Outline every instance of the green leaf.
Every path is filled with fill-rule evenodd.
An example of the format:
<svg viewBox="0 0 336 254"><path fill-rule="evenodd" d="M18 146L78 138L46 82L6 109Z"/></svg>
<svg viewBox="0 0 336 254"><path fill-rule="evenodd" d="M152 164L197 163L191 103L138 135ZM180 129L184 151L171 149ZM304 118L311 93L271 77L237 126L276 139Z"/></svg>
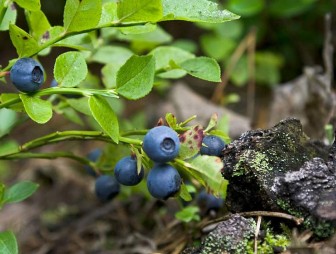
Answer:
<svg viewBox="0 0 336 254"><path fill-rule="evenodd" d="M28 181L24 181L17 183L10 187L6 189L4 197L4 203L14 203L22 201L26 199L32 195L37 189L39 186L38 184Z"/></svg>
<svg viewBox="0 0 336 254"><path fill-rule="evenodd" d="M117 39L125 41L128 41L132 43L132 48L145 48L149 45L152 46L150 49L152 49L154 45L154 46L160 44L168 43L172 41L172 36L165 31L159 26L156 26L156 29L149 31L149 32L137 34L131 33L124 34L120 33L117 35ZM147 44L147 45L141 45L142 44Z"/></svg>
<svg viewBox="0 0 336 254"><path fill-rule="evenodd" d="M43 124L47 122L51 119L52 115L52 105L50 101L44 100L43 100L38 97L22 94L19 95L24 106L24 108L29 117L34 121L40 124Z"/></svg>
<svg viewBox="0 0 336 254"><path fill-rule="evenodd" d="M200 220L200 216L199 214L200 210L199 207L195 206L189 206L184 208L175 214L175 217L179 220L187 223L193 220L198 221Z"/></svg>
<svg viewBox="0 0 336 254"><path fill-rule="evenodd" d="M133 54L132 51L124 47L116 46L105 46L98 48L96 52L91 56L90 61L98 62L99 63L106 64L110 63L112 64L121 65L125 63Z"/></svg>
<svg viewBox="0 0 336 254"><path fill-rule="evenodd" d="M216 35L208 34L204 34L206 35L201 36L201 45L202 49L206 55L213 58L217 60L221 60L228 57L233 51L236 46L236 42L232 39L228 38L223 38Z"/></svg>
<svg viewBox="0 0 336 254"><path fill-rule="evenodd" d="M102 7L102 11L100 19L98 26L100 26L112 23L116 21L117 21L118 17L117 16L117 2L105 2Z"/></svg>
<svg viewBox="0 0 336 254"><path fill-rule="evenodd" d="M185 184L181 184L180 191L179 190L179 195L184 201L188 201L187 202L192 200L192 197L188 191L188 190Z"/></svg>
<svg viewBox="0 0 336 254"><path fill-rule="evenodd" d="M181 63L180 66L189 74L195 77L205 80L213 82L220 82L221 80L221 75L220 68L218 64L214 59L206 57L198 57L196 58L187 60Z"/></svg>
<svg viewBox="0 0 336 254"><path fill-rule="evenodd" d="M161 46L156 48L149 53L154 56L156 61L155 62L155 68L157 71L160 70L170 69L171 68L171 64L172 60L177 65L187 60L195 58L195 55L189 52L182 49L176 47L166 46Z"/></svg>
<svg viewBox="0 0 336 254"><path fill-rule="evenodd" d="M17 93L2 93L0 96L0 102L3 103L4 103L11 100L17 100L19 98L19 94ZM23 105L21 101L18 103L16 103L11 105L5 108L11 109L18 112L22 112L23 110Z"/></svg>
<svg viewBox="0 0 336 254"><path fill-rule="evenodd" d="M165 117L167 124L168 122L169 127L173 128L173 129L177 127L177 120L175 115L171 113L167 113Z"/></svg>
<svg viewBox="0 0 336 254"><path fill-rule="evenodd" d="M9 29L9 25L12 24L14 24L16 22L17 14L17 10L14 4L12 3L8 3L10 4L6 7L2 7L6 9L7 10L1 10L6 12L5 13L2 20L0 20L0 31L5 31Z"/></svg>
<svg viewBox="0 0 336 254"><path fill-rule="evenodd" d="M35 39L37 41L43 42L43 40L42 36L49 30L51 26L47 18L43 12L40 10L36 10L38 11L31 11L27 12L27 21L28 21L31 32L31 34Z"/></svg>
<svg viewBox="0 0 336 254"><path fill-rule="evenodd" d="M5 254L18 254L18 246L15 235L10 231L0 232L0 253Z"/></svg>
<svg viewBox="0 0 336 254"><path fill-rule="evenodd" d="M18 151L19 144L16 141L12 140L11 140L5 139L7 140L2 141L0 147L0 156L7 154L19 152Z"/></svg>
<svg viewBox="0 0 336 254"><path fill-rule="evenodd" d="M65 5L64 12L64 16L63 23L64 21L64 26L67 32L81 31L93 28L99 23L102 11L102 0L67 0Z"/></svg>
<svg viewBox="0 0 336 254"><path fill-rule="evenodd" d="M76 86L85 79L88 73L87 65L83 56L80 52L67 52L58 56L55 63L54 72L54 76L60 87L74 87Z"/></svg>
<svg viewBox="0 0 336 254"><path fill-rule="evenodd" d="M154 57L150 55L146 56L138 56L134 55L120 68L117 74L117 92L121 95L129 99L133 100L141 98L148 94L152 89L154 81L155 67L155 62Z"/></svg>
<svg viewBox="0 0 336 254"><path fill-rule="evenodd" d="M14 126L17 121L17 115L15 111L9 109L3 108L4 109L0 109L0 123L1 121L0 130L0 137L2 137L10 132L11 130Z"/></svg>
<svg viewBox="0 0 336 254"><path fill-rule="evenodd" d="M201 174L202 174L203 178L206 183L206 187L210 189L214 195L220 197L225 198L226 194L226 190L228 183L228 181L224 179L220 171L224 168L223 163L219 157L214 156L202 155L203 156L198 156L194 158L191 162L187 164L189 168L194 170Z"/></svg>
<svg viewBox="0 0 336 254"><path fill-rule="evenodd" d="M98 123L106 133L108 135L109 135L114 142L118 143L119 137L119 128L118 119L112 108L111 108L109 104L103 97L97 96L91 96L89 99L89 106L93 116Z"/></svg>
<svg viewBox="0 0 336 254"><path fill-rule="evenodd" d="M4 199L5 192L6 188L4 184L2 183L0 183L0 209L1 209Z"/></svg>
<svg viewBox="0 0 336 254"><path fill-rule="evenodd" d="M88 98L86 97L82 97L84 98L76 99L67 99L68 104L73 108L79 112L84 114L90 116L92 115L90 110L88 102Z"/></svg>
<svg viewBox="0 0 336 254"><path fill-rule="evenodd" d="M191 158L197 154L200 150L201 147L204 134L202 127L199 125L197 125L191 129L186 131L179 136L180 140L180 143L179 158L183 160Z"/></svg>
<svg viewBox="0 0 336 254"><path fill-rule="evenodd" d="M238 61L236 65L235 65L230 78L233 83L238 86L244 86L248 80L248 69L247 58L244 54ZM232 63L228 62L227 61L226 66L228 66Z"/></svg>
<svg viewBox="0 0 336 254"><path fill-rule="evenodd" d="M9 26L9 32L11 40L13 44L16 49L17 53L20 57L30 56L36 53L37 52L39 47L37 41L29 34L20 28L15 25L11 24Z"/></svg>
<svg viewBox="0 0 336 254"><path fill-rule="evenodd" d="M62 114L65 118L72 122L82 126L84 126L84 123L80 116L78 114L76 110L71 107L67 106L67 103L65 102L61 102L55 107L54 108L55 112L59 113L57 114Z"/></svg>
<svg viewBox="0 0 336 254"><path fill-rule="evenodd" d="M234 20L239 18L239 16L234 14L227 10L218 10L218 4L211 1L205 0L163 0L163 12L164 16L161 21L168 20L182 20L194 22L200 22L219 23L227 21Z"/></svg>
<svg viewBox="0 0 336 254"><path fill-rule="evenodd" d="M208 124L208 125L204 131L204 132L208 132L209 131L215 127L216 127L218 120L218 115L217 113L213 113L211 116L210 120Z"/></svg>
<svg viewBox="0 0 336 254"><path fill-rule="evenodd" d="M290 17L298 15L302 13L313 6L313 4L318 1L316 0L298 0L294 1L288 0L272 0L269 4L268 8L269 6L270 13L276 16L281 17Z"/></svg>
<svg viewBox="0 0 336 254"><path fill-rule="evenodd" d="M264 8L265 2L264 0L229 0L228 3L228 9L229 9L234 12L245 17L255 15L261 11Z"/></svg>
<svg viewBox="0 0 336 254"><path fill-rule="evenodd" d="M136 0L138 1L130 0L121 0L118 5L117 12L120 21L124 23L127 22L156 22L162 18L163 14L163 10L161 0Z"/></svg>
<svg viewBox="0 0 336 254"><path fill-rule="evenodd" d="M119 27L118 30L124 34L126 35L129 34L140 34L152 32L157 28L157 24L147 23L143 25L124 27Z"/></svg>
<svg viewBox="0 0 336 254"><path fill-rule="evenodd" d="M14 0L18 5L24 9L32 11L36 11L40 9L41 7L40 0Z"/></svg>
<svg viewBox="0 0 336 254"><path fill-rule="evenodd" d="M102 79L104 84L106 88L115 88L117 85L117 74L119 70L123 64L117 64L112 63L105 65L102 69L102 75L103 75Z"/></svg>

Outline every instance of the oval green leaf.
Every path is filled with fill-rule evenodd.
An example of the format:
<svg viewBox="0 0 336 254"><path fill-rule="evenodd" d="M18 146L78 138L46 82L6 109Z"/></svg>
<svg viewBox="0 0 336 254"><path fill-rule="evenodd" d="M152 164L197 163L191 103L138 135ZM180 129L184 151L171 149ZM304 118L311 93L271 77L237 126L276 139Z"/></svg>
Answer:
<svg viewBox="0 0 336 254"><path fill-rule="evenodd" d="M155 62L154 57L150 55L146 56L138 56L134 55L129 59L126 62L119 70L117 74L117 92L121 95L128 99L135 100L143 97L149 93L152 89L154 81L155 67Z"/></svg>
<svg viewBox="0 0 336 254"><path fill-rule="evenodd" d="M40 9L41 7L40 0L14 0L18 5L24 9L32 11L36 11Z"/></svg>
<svg viewBox="0 0 336 254"><path fill-rule="evenodd" d="M195 77L205 80L213 82L220 82L221 80L221 73L219 65L214 59L207 57L198 57L191 59L187 60L180 64L180 67L184 69L187 73Z"/></svg>
<svg viewBox="0 0 336 254"><path fill-rule="evenodd" d="M138 1L130 0L120 0L118 6L117 11L118 17L121 22L155 22L162 18L163 14L163 10L161 0L136 0Z"/></svg>
<svg viewBox="0 0 336 254"><path fill-rule="evenodd" d="M93 28L99 23L102 11L102 0L67 0L64 10L64 19L63 17L64 26L67 32L81 31Z"/></svg>
<svg viewBox="0 0 336 254"><path fill-rule="evenodd" d="M52 105L50 101L40 99L39 97L30 96L25 94L19 94L20 98L23 104L25 110L29 117L34 121L40 124L43 124L47 122L51 119L52 115Z"/></svg>
<svg viewBox="0 0 336 254"><path fill-rule="evenodd" d="M29 197L36 191L39 186L38 184L28 181L24 181L15 184L9 188L7 189L6 189L4 197L4 203L14 203L22 201Z"/></svg>
<svg viewBox="0 0 336 254"><path fill-rule="evenodd" d="M91 112L93 116L97 122L102 128L106 133L108 135L109 135L114 142L118 143L119 137L119 128L118 119L115 113L108 103L103 97L99 96L91 96L89 99L89 105Z"/></svg>
<svg viewBox="0 0 336 254"><path fill-rule="evenodd" d="M82 81L87 77L88 71L84 56L79 52L66 52L57 57L55 64L54 71L54 76L60 87L74 87L78 85Z"/></svg>
<svg viewBox="0 0 336 254"><path fill-rule="evenodd" d="M182 20L196 22L221 23L227 21L234 20L239 18L239 16L234 14L227 10L218 10L218 4L208 0L163 0L163 10L164 16L161 21L166 20Z"/></svg>
<svg viewBox="0 0 336 254"><path fill-rule="evenodd" d="M17 25L10 24L9 26L9 30L10 38L16 50L19 57L30 56L38 52L39 47L37 41L29 34L22 29L16 26Z"/></svg>
<svg viewBox="0 0 336 254"><path fill-rule="evenodd" d="M18 246L15 235L10 231L0 232L0 253L3 254L18 254Z"/></svg>

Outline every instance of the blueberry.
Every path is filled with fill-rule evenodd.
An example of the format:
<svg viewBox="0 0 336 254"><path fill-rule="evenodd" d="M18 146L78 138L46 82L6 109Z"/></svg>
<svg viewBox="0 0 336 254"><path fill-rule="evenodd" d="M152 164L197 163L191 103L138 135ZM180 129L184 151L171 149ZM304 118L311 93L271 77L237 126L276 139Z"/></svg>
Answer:
<svg viewBox="0 0 336 254"><path fill-rule="evenodd" d="M50 87L57 87L58 85L57 81L54 79L53 79L50 84Z"/></svg>
<svg viewBox="0 0 336 254"><path fill-rule="evenodd" d="M136 185L143 179L144 175L144 171L143 167L138 175L137 166L137 159L131 156L127 156L118 161L115 167L114 172L117 181L121 184L128 186L132 186Z"/></svg>
<svg viewBox="0 0 336 254"><path fill-rule="evenodd" d="M205 136L202 141L202 146L200 150L200 154L203 155L217 156L221 156L221 153L225 146L225 144L223 140L217 136L213 135L207 135L209 136Z"/></svg>
<svg viewBox="0 0 336 254"><path fill-rule="evenodd" d="M156 164L149 172L147 179L147 186L149 191L152 196L156 198L165 200L175 195L179 191L181 184L181 178L178 172L175 168L168 164Z"/></svg>
<svg viewBox="0 0 336 254"><path fill-rule="evenodd" d="M40 88L44 81L44 70L41 64L35 60L31 58L22 58L17 60L10 70L10 78L15 87L20 91L29 93L30 92L35 92Z"/></svg>
<svg viewBox="0 0 336 254"><path fill-rule="evenodd" d="M93 162L97 162L99 158L102 154L102 150L98 148L96 148L88 153L87 158L89 160ZM87 165L85 165L84 168L87 173L92 176L96 177L97 175L96 171L91 167Z"/></svg>
<svg viewBox="0 0 336 254"><path fill-rule="evenodd" d="M150 159L156 162L162 163L170 161L178 155L180 144L179 138L176 132L172 129L166 126L157 126L148 131L144 138L143 144L143 148L146 153Z"/></svg>
<svg viewBox="0 0 336 254"><path fill-rule="evenodd" d="M204 190L202 191L201 191L197 197L197 202L199 206L207 212L211 210L213 210L218 211L223 205L224 201L222 198L218 198L215 196L209 193L208 193Z"/></svg>
<svg viewBox="0 0 336 254"><path fill-rule="evenodd" d="M112 199L118 194L119 194L120 189L120 185L114 177L110 175L101 175L96 179L95 186L95 191L96 195L99 199L103 201L107 201Z"/></svg>

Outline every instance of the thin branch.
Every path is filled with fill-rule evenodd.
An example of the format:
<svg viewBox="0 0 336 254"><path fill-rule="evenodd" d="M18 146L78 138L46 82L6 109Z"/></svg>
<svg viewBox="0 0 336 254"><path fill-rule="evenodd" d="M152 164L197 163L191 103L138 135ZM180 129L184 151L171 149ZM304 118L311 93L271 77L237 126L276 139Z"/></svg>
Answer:
<svg viewBox="0 0 336 254"><path fill-rule="evenodd" d="M260 230L261 223L262 217L260 216L258 216L256 228L255 232L254 245L254 254L257 254L258 252L258 237Z"/></svg>
<svg viewBox="0 0 336 254"><path fill-rule="evenodd" d="M258 216L269 217L276 217L290 220L294 221L297 225L301 225L304 220L303 218L299 218L289 214L279 212L263 211L249 211L251 212L246 212L236 213L244 217L254 217ZM219 222L224 221L228 219L232 216L232 214L228 214L228 215L223 216L210 221L205 222L201 227L205 227L211 225L211 224L215 224Z"/></svg>

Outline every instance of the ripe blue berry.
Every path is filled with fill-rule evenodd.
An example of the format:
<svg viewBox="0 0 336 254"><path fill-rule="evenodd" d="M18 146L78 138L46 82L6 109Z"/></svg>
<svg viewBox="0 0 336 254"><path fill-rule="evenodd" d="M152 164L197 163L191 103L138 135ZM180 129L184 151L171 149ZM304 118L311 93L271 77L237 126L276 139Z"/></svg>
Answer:
<svg viewBox="0 0 336 254"><path fill-rule="evenodd" d="M17 60L10 70L10 78L15 87L20 91L29 93L30 92L35 92L40 88L44 81L44 70L41 64L35 60L31 58L22 58Z"/></svg>
<svg viewBox="0 0 336 254"><path fill-rule="evenodd" d="M200 154L203 155L217 156L221 156L221 153L225 146L225 144L223 140L217 136L213 135L207 135L209 136L205 136L202 141L202 146L200 150Z"/></svg>
<svg viewBox="0 0 336 254"><path fill-rule="evenodd" d="M120 185L114 177L110 175L101 175L96 179L95 186L95 191L96 195L99 199L103 201L107 201L112 199L119 193L120 189Z"/></svg>
<svg viewBox="0 0 336 254"><path fill-rule="evenodd" d="M147 179L147 186L149 191L152 196L156 198L165 200L175 195L179 191L181 184L181 178L178 172L175 168L168 164L156 164L149 172Z"/></svg>
<svg viewBox="0 0 336 254"><path fill-rule="evenodd" d="M166 126L157 126L148 131L144 138L143 144L143 148L146 153L150 159L156 162L162 163L170 161L178 155L180 144L179 138L176 132L172 129Z"/></svg>
<svg viewBox="0 0 336 254"><path fill-rule="evenodd" d="M121 184L128 186L132 186L136 185L143 179L144 175L144 171L143 167L138 175L137 166L137 159L131 156L127 156L118 161L115 167L114 172L117 181Z"/></svg>
<svg viewBox="0 0 336 254"><path fill-rule="evenodd" d="M102 154L102 150L98 148L96 148L88 153L87 158L89 160L93 162L97 162L99 158ZM95 177L97 176L97 172L91 167L87 165L85 165L84 168L86 172L90 175Z"/></svg>
<svg viewBox="0 0 336 254"><path fill-rule="evenodd" d="M223 205L224 201L222 198L218 198L215 196L209 193L208 193L204 190L198 195L197 200L198 205L202 208L207 212L211 210L213 210L218 211Z"/></svg>

